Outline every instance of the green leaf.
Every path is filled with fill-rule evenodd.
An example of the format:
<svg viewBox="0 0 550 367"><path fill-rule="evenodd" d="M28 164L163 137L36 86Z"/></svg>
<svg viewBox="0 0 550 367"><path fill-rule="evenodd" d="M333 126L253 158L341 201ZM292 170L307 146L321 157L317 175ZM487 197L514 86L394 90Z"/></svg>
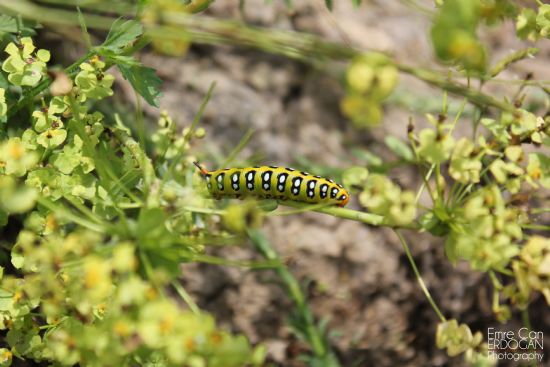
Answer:
<svg viewBox="0 0 550 367"><path fill-rule="evenodd" d="M18 32L17 21L16 19L10 16L4 14L0 14L0 32L12 33L16 33Z"/></svg>
<svg viewBox="0 0 550 367"><path fill-rule="evenodd" d="M17 269L21 269L24 263L24 256L20 253L16 251L12 251L11 256L11 262L13 266Z"/></svg>
<svg viewBox="0 0 550 367"><path fill-rule="evenodd" d="M391 136L387 136L384 140L389 149L391 150L398 156L406 161L412 161L414 157L411 149L406 143L399 139L395 137Z"/></svg>
<svg viewBox="0 0 550 367"><path fill-rule="evenodd" d="M86 24L84 17L80 9L81 8L77 6L78 19L82 32L82 34L87 46L90 48L92 47L92 43L91 40Z"/></svg>
<svg viewBox="0 0 550 367"><path fill-rule="evenodd" d="M133 20L123 21L123 19L119 18L112 25L108 35L105 41L101 46L102 47L116 52L126 46L143 34L143 28L141 24L137 21Z"/></svg>
<svg viewBox="0 0 550 367"><path fill-rule="evenodd" d="M128 80L136 91L152 106L159 107L159 99L162 94L159 88L163 81L156 75L155 69L143 66L136 66L128 67L128 66L119 64L117 66L126 80Z"/></svg>
<svg viewBox="0 0 550 367"><path fill-rule="evenodd" d="M363 0L352 0L352 4L356 7L359 7L362 1Z"/></svg>
<svg viewBox="0 0 550 367"><path fill-rule="evenodd" d="M333 0L325 0L326 7L330 10L332 11L333 9Z"/></svg>

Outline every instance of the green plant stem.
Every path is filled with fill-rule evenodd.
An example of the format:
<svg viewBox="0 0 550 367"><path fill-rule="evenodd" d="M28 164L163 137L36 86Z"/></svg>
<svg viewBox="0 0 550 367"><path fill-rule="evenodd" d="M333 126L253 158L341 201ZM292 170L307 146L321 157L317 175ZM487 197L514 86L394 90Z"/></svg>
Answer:
<svg viewBox="0 0 550 367"><path fill-rule="evenodd" d="M441 322L445 322L446 320L439 308L435 302L423 280L417 267L408 245L404 238L398 230L394 230L400 241L402 245L411 266L415 274L415 276L418 282L428 301L439 318Z"/></svg>
<svg viewBox="0 0 550 367"><path fill-rule="evenodd" d="M144 270L145 275L154 287L157 292L163 297L165 297L164 287L159 286L158 281L155 280L154 273L154 269L148 256L147 255L145 250L139 248L138 254L139 258Z"/></svg>
<svg viewBox="0 0 550 367"><path fill-rule="evenodd" d="M213 92L216 85L215 81L211 83L211 84L207 92L200 105L199 110L195 116L191 125L188 131L184 137L183 145L185 146L190 140L204 113L204 111L211 97Z"/></svg>
<svg viewBox="0 0 550 367"><path fill-rule="evenodd" d="M129 150L132 155L140 165L141 170L143 174L144 181L145 187L148 188L151 184L156 178L154 167L150 159L147 155L142 149L139 143L132 138L129 134L120 129L113 129L112 131L116 138ZM147 188L145 191L147 192Z"/></svg>
<svg viewBox="0 0 550 367"><path fill-rule="evenodd" d="M523 326L527 328L529 331L533 330L532 327L530 319L529 314L528 308L521 310L521 315ZM534 346L530 345L528 350L532 353L535 352ZM536 367L537 365L535 361L534 360L530 363L532 367Z"/></svg>
<svg viewBox="0 0 550 367"><path fill-rule="evenodd" d="M227 167L235 158L240 152L248 143L254 132L254 129L251 128L247 130L247 131L243 137L237 145L230 153L224 161L220 166L220 168Z"/></svg>
<svg viewBox="0 0 550 367"><path fill-rule="evenodd" d="M531 208L531 213L534 214L538 214L548 212L550 212L550 208L533 208L532 210Z"/></svg>
<svg viewBox="0 0 550 367"><path fill-rule="evenodd" d="M531 57L537 54L540 50L536 48L528 48L516 51L506 56L497 62L489 72L490 77L492 78L496 76L505 69L513 63L520 61L528 57Z"/></svg>
<svg viewBox="0 0 550 367"><path fill-rule="evenodd" d="M247 26L243 23L175 12L161 12L158 17L165 23L161 25L153 25L146 30L149 37L187 41L191 40L196 43L220 45L233 45L254 48L267 52L318 65L323 62L333 60L350 60L366 51L356 49L340 43L326 41L319 37L305 33ZM499 100L449 79L446 74L395 62L395 66L402 72L413 76L429 84L440 88L454 94L466 97L474 104L480 106L491 106L506 111L515 111L514 105ZM34 19L45 24L80 25L77 12L60 9L53 9L25 1L0 0L0 9L9 14L19 14L26 18ZM91 14L86 14L84 18L88 27L107 30L115 19L110 17Z"/></svg>
<svg viewBox="0 0 550 367"><path fill-rule="evenodd" d="M512 104L498 100L488 95L453 81L449 79L446 75L426 69L412 67L407 65L396 65L401 72L414 76L428 84L438 87L453 94L465 97L473 104L482 107L490 106L501 110L511 112L515 110L514 106Z"/></svg>
<svg viewBox="0 0 550 367"><path fill-rule="evenodd" d="M317 327L313 316L309 308L304 295L298 282L282 262L276 252L272 247L267 238L259 230L249 230L248 234L255 247L266 259L279 262L279 264L275 269L285 286L290 297L295 302L300 323L304 329L300 331L305 337L310 345L315 356L323 362L322 366L331 367L340 366L334 354L324 340L322 333Z"/></svg>
<svg viewBox="0 0 550 367"><path fill-rule="evenodd" d="M308 205L294 210L276 211L272 211L266 214L266 215L271 216L284 216L300 214L305 212L312 211L323 208L327 208L333 206L333 204L327 203L322 203L318 204L308 204ZM284 205L284 202L281 203Z"/></svg>
<svg viewBox="0 0 550 367"><path fill-rule="evenodd" d="M520 226L523 228L535 230L546 230L544 231L550 230L550 225L532 224L524 224Z"/></svg>
<svg viewBox="0 0 550 367"><path fill-rule="evenodd" d="M96 232L101 233L108 233L108 228L101 224L92 222L85 219L72 212L72 211L56 204L48 199L42 197L38 197L37 202L48 209L57 216L58 216L67 220L75 223L83 227Z"/></svg>
<svg viewBox="0 0 550 367"><path fill-rule="evenodd" d="M181 284L176 280L175 280L171 282L171 284L178 294L183 300L187 305L192 312L196 314L200 314L200 309L189 294L187 292Z"/></svg>
<svg viewBox="0 0 550 367"><path fill-rule="evenodd" d="M318 212L331 215L339 218L348 219L365 223L370 225L379 226L383 224L384 217L379 215L348 209L331 206L331 207L314 208L311 210ZM311 207L311 204L300 203L296 202L288 201L284 201L279 204L301 209ZM409 227L414 229L414 226Z"/></svg>
<svg viewBox="0 0 550 367"><path fill-rule="evenodd" d="M173 159L169 166L168 170L172 175L177 164L180 163L186 152L185 147L190 140L193 132L196 128L202 117L214 90L216 83L214 80L211 84L207 92L202 101L198 111L195 115L194 119L187 133L184 137L184 142L183 147ZM169 175L167 175L163 178L163 182L169 178Z"/></svg>
<svg viewBox="0 0 550 367"><path fill-rule="evenodd" d="M284 31L251 27L235 22L219 20L202 16L190 16L179 13L162 14L166 22L181 26L185 32L194 42L212 44L233 44L248 47L257 48L264 51L315 64L320 61L333 60L349 60L365 52L339 43L329 42L312 35L298 32ZM454 94L466 97L473 103L480 106L490 106L507 111L515 110L514 106L455 82L451 80L444 74L427 69L396 63L395 65L399 71L413 76L425 82ZM148 30L150 35L161 37L173 37L181 39L183 34L176 34L167 27L158 26Z"/></svg>

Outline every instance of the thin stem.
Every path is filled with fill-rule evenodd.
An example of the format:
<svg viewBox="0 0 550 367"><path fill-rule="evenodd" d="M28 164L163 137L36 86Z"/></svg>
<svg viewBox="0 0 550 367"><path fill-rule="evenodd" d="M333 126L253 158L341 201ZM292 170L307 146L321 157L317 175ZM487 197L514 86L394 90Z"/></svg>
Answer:
<svg viewBox="0 0 550 367"><path fill-rule="evenodd" d="M211 97L216 84L215 80L211 84L207 92L202 101L198 111L195 115L194 119L188 132L184 137L184 141L183 148L177 155L177 156L173 158L171 163L168 169L168 172L173 173L175 168L178 163L180 163L186 152L185 147L190 139L194 130L198 124ZM169 175L164 175L163 182L169 178Z"/></svg>
<svg viewBox="0 0 550 367"><path fill-rule="evenodd" d="M384 217L379 215L368 213L363 212L350 209L346 209L332 206L332 207L312 209L311 210L322 213L331 215L340 218L353 220L376 226L382 225ZM296 208L311 208L310 204L301 203L289 201L281 201L280 204ZM415 226L411 226L410 228L415 228Z"/></svg>
<svg viewBox="0 0 550 367"><path fill-rule="evenodd" d="M256 249L267 259L273 261L278 261L279 265L275 269L281 280L285 286L289 296L294 302L296 306L299 322L295 326L298 330L305 338L310 345L315 356L323 361L322 366L333 367L340 366L334 354L325 342L321 331L316 326L314 317L310 310L305 297L298 282L284 264L280 262L280 258L267 239L262 233L256 230L249 230L248 234Z"/></svg>
<svg viewBox="0 0 550 367"><path fill-rule="evenodd" d="M366 51L353 48L339 43L327 41L319 37L304 33L247 26L239 22L224 20L220 20L204 16L192 16L188 14L175 12L162 12L158 17L167 25L154 25L147 29L148 36L166 39L191 40L196 43L211 44L229 44L254 48L317 65L325 61L336 60L350 60ZM429 84L443 89L451 93L466 97L474 104L481 106L490 106L506 111L515 111L514 106L451 80L446 74L403 64L395 63L399 71L413 76ZM34 19L46 24L79 25L77 14L73 12L61 9L53 9L37 5L24 0L15 1L9 0L0 0L0 9L12 14L20 14L27 18ZM91 14L86 14L86 23L88 27L108 30L114 19L110 17ZM175 31L174 26L182 27Z"/></svg>
<svg viewBox="0 0 550 367"><path fill-rule="evenodd" d="M550 225L532 224L525 224L521 225L521 227L526 229L541 230L550 230Z"/></svg>
<svg viewBox="0 0 550 367"><path fill-rule="evenodd" d="M409 247L406 241L399 231L394 230L400 241L402 245L411 266L415 274L417 280L428 301L432 307L439 318L441 322L445 322L446 320L439 308L436 304L431 295L421 276L419 271L413 258Z"/></svg>
<svg viewBox="0 0 550 367"><path fill-rule="evenodd" d="M171 284L178 294L184 301L188 306L191 311L196 314L200 314L200 309L197 305L192 298L178 281L174 280Z"/></svg>
<svg viewBox="0 0 550 367"><path fill-rule="evenodd" d="M106 229L103 225L89 221L77 215L64 207L55 204L46 198L38 197L37 202L42 205L48 209L57 216L58 216L93 231L100 233L106 233Z"/></svg>
<svg viewBox="0 0 550 367"><path fill-rule="evenodd" d="M184 137L184 145L183 143L184 147L188 141L191 139L192 135L201 119L205 109L212 95L214 89L216 85L216 81L213 81L210 86L199 108L199 110L195 116L191 125L187 133Z"/></svg>
<svg viewBox="0 0 550 367"><path fill-rule="evenodd" d="M251 128L247 130L247 131L243 137L237 145L231 152L220 166L221 167L227 167L244 148L248 143L254 132L254 129Z"/></svg>
<svg viewBox="0 0 550 367"><path fill-rule="evenodd" d="M325 203L320 203L322 204L317 204L305 206L302 208L298 208L294 210L280 211L274 211L267 214L269 216L285 216L289 215L302 214L300 213L311 211L332 206L331 204Z"/></svg>
<svg viewBox="0 0 550 367"><path fill-rule="evenodd" d="M533 208L535 209L531 209L531 213L533 214L537 214L541 213L550 212L550 208Z"/></svg>
<svg viewBox="0 0 550 367"><path fill-rule="evenodd" d="M159 286L158 282L156 281L155 280L154 274L154 270L149 258L146 253L145 250L141 249L138 253L140 255L138 255L143 266L147 279L152 283L155 288L156 291L163 297L165 297L165 295L163 287Z"/></svg>
<svg viewBox="0 0 550 367"><path fill-rule="evenodd" d="M534 330L532 328L532 327L530 319L529 314L528 308L526 308L521 311L522 324L523 322L524 327L528 329L528 331ZM535 352L535 348L533 344L529 342L529 350L531 353ZM533 360L531 364L532 367L536 367L537 365L535 361Z"/></svg>

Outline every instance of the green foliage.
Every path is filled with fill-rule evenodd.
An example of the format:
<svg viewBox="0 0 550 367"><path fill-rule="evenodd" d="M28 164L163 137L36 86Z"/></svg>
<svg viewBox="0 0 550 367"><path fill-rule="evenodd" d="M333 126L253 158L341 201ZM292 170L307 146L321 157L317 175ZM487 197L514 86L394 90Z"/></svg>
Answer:
<svg viewBox="0 0 550 367"><path fill-rule="evenodd" d="M493 312L499 322L511 319L514 309L525 310L540 293L550 305L550 242L533 231L550 229L538 216L549 210L537 190L550 187L550 118L544 109L525 103L527 90L503 98L488 96L470 85L486 83L514 63L537 53L533 47L512 53L488 68L489 54L478 34L480 27L495 26L504 19L515 19L517 37L534 42L550 35L550 6L540 3L537 8L523 8L507 0L439 0L430 35L438 60L457 68L448 74L408 66L379 53L365 53L299 33L267 32L240 24L216 22L207 17L186 23L191 13L205 9L211 1L156 1L140 4L140 20L115 20L105 41L62 72L48 71L49 51L36 48L29 36L34 31L19 19L0 14L0 30L7 52L0 75L0 227L4 261L0 269L0 327L7 334L0 352L0 365L10 365L14 357L55 365L128 366L225 366L262 365L265 352L263 346L252 347L242 335L233 335L217 327L212 316L199 310L177 284L181 262L203 261L227 264L227 260L206 256L203 252L209 241L247 234L260 253L273 264L297 310L290 322L295 333L311 347L311 356L303 358L311 365L338 366L324 326L316 323L298 284L257 229L261 227L265 211L277 209L277 203L233 203L222 210L202 194L206 191L191 164L195 160L192 142L205 137L205 130L196 126L210 94L205 99L193 124L180 132L171 117L162 112L156 128L137 142L125 117L103 115L95 106L114 95L111 68L116 66L135 91L153 106L159 106L161 80L152 69L141 64L133 54L150 42L155 50L174 55L185 53L191 40L207 43L232 42L314 63L341 58L350 62L343 79L346 93L339 106L357 129L372 128L381 123L384 103L395 88L401 71L446 91L439 116L428 114L421 130L410 119L408 141L389 136L382 140L394 158L389 162L372 153L355 148L357 164L343 171L343 183L369 212L339 208L314 208L327 214L396 229L422 288L440 320L435 343L452 357L463 353L468 364L489 366L481 336L455 320L445 320L426 288L399 228L431 233L441 238L450 265L465 260L473 271L487 272L493 284ZM398 165L410 165L423 181L416 190L401 187L390 171ZM448 92L464 97L463 107L449 109ZM165 291L173 285L189 307L184 309ZM457 134L456 125L466 123L471 119L471 135ZM469 78L467 87L454 80L456 76ZM62 89L53 85L64 77ZM86 34L83 14L78 19ZM302 206L297 212L312 209Z"/></svg>
<svg viewBox="0 0 550 367"><path fill-rule="evenodd" d="M467 200L462 207L454 209L450 235L445 244L446 253L450 260L454 262L460 257L468 260L473 268L481 270L495 269L503 271L509 264L512 258L519 253L518 241L523 240L523 233L521 228L522 216L519 209L507 206L498 187L494 185L478 191Z"/></svg>
<svg viewBox="0 0 550 367"><path fill-rule="evenodd" d="M449 173L453 179L462 184L473 183L478 183L480 179L480 173L483 165L479 159L479 153L474 151L474 145L468 138L461 138L456 144L453 150L450 161Z"/></svg>
<svg viewBox="0 0 550 367"><path fill-rule="evenodd" d="M78 88L80 93L78 97L79 102L85 102L87 98L100 99L110 96L114 93L111 88L114 81L114 76L109 74L104 74L103 71L105 67L105 63L97 59L93 59L90 63L83 63L79 65L81 70L75 78L75 83Z"/></svg>
<svg viewBox="0 0 550 367"><path fill-rule="evenodd" d="M407 226L413 223L416 217L417 211L414 193L411 191L403 191L386 176L379 174L373 174L368 177L363 188L359 196L359 201L363 206L368 208L372 212L384 216L384 223L391 226Z"/></svg>
<svg viewBox="0 0 550 367"><path fill-rule="evenodd" d="M539 236L532 236L522 249L517 259L513 262L512 267L515 275L516 283L507 289L507 296L511 298L518 303L520 307L525 308L528 304L532 291L540 291L544 296L548 304L550 304L550 239Z"/></svg>
<svg viewBox="0 0 550 367"><path fill-rule="evenodd" d="M23 226L14 240L2 239L2 244L11 249L11 264L16 270L2 276L0 283L0 328L6 331L6 348L0 350L0 364L8 366L15 357L59 365L122 366L145 365L168 366L237 366L262 364L265 352L263 347L252 348L245 337L228 333L216 327L213 317L203 312L182 309L175 300L164 295L164 291L179 274L179 264L192 258L201 251L200 231L191 212L176 215L175 208L194 203L199 207L207 205L195 192L191 181L183 174L165 170L188 153L189 145L176 131L169 117L163 115L153 140L160 142L153 153L160 158L159 167L153 167L148 156L122 123L110 124L102 113L92 110L92 103L112 96L114 77L107 71L111 64L117 64L138 91L152 104L157 103L159 79L151 69L142 66L130 57L119 57L141 33L141 26L135 21L116 21L104 44L93 49L91 55L80 63L66 94L58 96L45 95L34 105L29 117L26 113L16 114L7 121L11 137L0 140L0 231L13 219L21 220ZM35 49L31 38L23 38L6 46L9 56L2 66L13 86L44 88L40 82L46 74L49 51ZM4 116L17 100L5 101L5 89L0 89L0 115ZM205 136L198 129L191 138ZM146 186L154 183L156 189L151 190Z"/></svg>
<svg viewBox="0 0 550 367"><path fill-rule="evenodd" d="M529 8L525 8L518 14L516 22L516 29L518 37L522 39L527 39L534 42L540 38L550 38L550 5L546 4L541 4L536 13L535 10Z"/></svg>
<svg viewBox="0 0 550 367"><path fill-rule="evenodd" d="M432 39L437 57L443 61L448 62L455 63L462 66L468 70L477 71L484 71L486 64L486 50L477 36L476 32L481 16L481 9L479 0L446 0L443 4L431 30Z"/></svg>

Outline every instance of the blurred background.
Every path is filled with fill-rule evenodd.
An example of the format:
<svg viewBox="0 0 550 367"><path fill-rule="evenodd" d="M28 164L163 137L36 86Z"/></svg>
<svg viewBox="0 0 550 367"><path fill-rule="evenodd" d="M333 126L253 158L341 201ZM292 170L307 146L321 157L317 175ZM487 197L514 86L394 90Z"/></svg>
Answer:
<svg viewBox="0 0 550 367"><path fill-rule="evenodd" d="M142 108L152 125L163 110L182 128L189 126L211 84L217 84L200 123L207 135L192 148L208 168L215 169L252 128L254 134L234 162L235 167L256 164L288 166L339 179L344 169L377 157L389 162L396 160L384 141L390 135L406 140L408 123L411 118L417 127L426 125L425 113L439 114L442 104L441 92L412 77L400 74L397 88L385 103L382 119L378 125L367 129L352 122L342 114L340 104L346 93L343 81L346 62L325 63L305 62L251 48L228 44L189 43L180 39L141 50L141 62L156 69L163 82L159 110L142 102L115 70L117 106L101 106L119 112L130 122L136 106ZM315 316L327 322L333 345L344 366L461 366L462 358L451 359L435 346L435 328L439 320L421 291L399 242L392 231L316 213L304 213L298 215L269 217L264 224L265 232L289 268L306 287L309 301ZM248 25L304 32L363 50L383 51L400 62L411 66L437 68L429 37L434 1L364 0L359 8L350 1L334 1L334 10L328 11L323 0L295 0L290 7L282 0L216 0L201 16L244 23ZM246 334L253 343L262 342L267 346L269 359L280 366L302 366L299 356L304 346L289 330L287 319L292 306L272 272L203 264L181 266L184 285L202 308L212 313L223 328ZM487 277L461 262L452 267L444 254L441 241L432 236L405 233L424 280L446 316L457 319L485 335L487 327L499 327L491 310L491 285ZM79 27L52 20L40 30L38 43L64 58L52 62L66 65L80 57L85 50ZM481 36L495 61L527 44L517 40L512 22L506 21L494 27L484 27ZM523 79L530 73L537 79L550 80L550 46L542 41L539 57L518 62L500 76L504 79ZM413 168L396 166L388 174L400 186L415 190L422 182ZM256 258L255 252L245 244L209 250L213 254L236 260ZM550 317L543 299L539 297L532 306L533 322L550 331ZM493 83L484 90L489 94L513 93L519 87L509 83ZM459 109L461 99L449 96L449 116ZM513 330L521 326L519 314L506 327ZM469 134L470 124L458 124L458 134ZM102 4L115 10L125 2L111 1ZM35 2L56 9L61 1ZM463 114L464 119L473 116L473 107L467 106ZM102 40L104 31L92 29L91 34ZM542 103L543 95L534 94L533 103ZM360 209L355 197L348 206Z"/></svg>

